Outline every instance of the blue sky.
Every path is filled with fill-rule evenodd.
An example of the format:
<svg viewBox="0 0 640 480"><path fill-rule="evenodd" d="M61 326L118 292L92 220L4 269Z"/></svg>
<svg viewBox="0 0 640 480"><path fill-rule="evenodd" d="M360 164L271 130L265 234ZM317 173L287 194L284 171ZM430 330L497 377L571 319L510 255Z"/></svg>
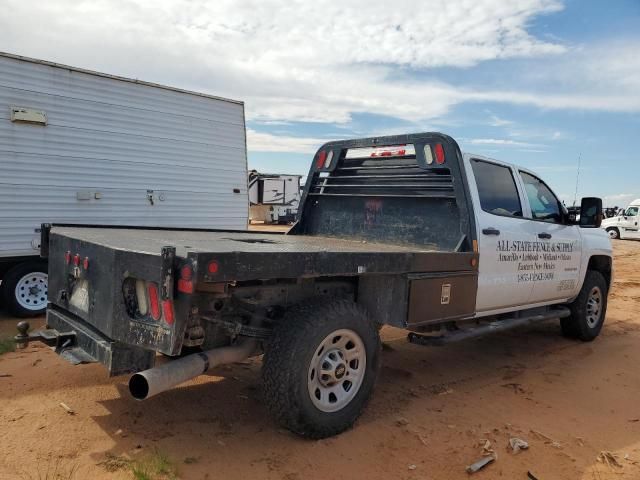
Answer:
<svg viewBox="0 0 640 480"><path fill-rule="evenodd" d="M0 28L0 50L243 100L246 106L250 167L263 171L306 174L314 150L325 141L343 138L434 130L450 134L459 141L463 150L517 163L540 173L569 205L573 201L579 155L582 159L578 196L603 196L607 205L620 205L640 196L640 171L636 142L640 132L640 0L519 0L506 2L502 0L372 0L296 2L292 0L158 0L151 2L128 0L48 0L4 0Z"/></svg>

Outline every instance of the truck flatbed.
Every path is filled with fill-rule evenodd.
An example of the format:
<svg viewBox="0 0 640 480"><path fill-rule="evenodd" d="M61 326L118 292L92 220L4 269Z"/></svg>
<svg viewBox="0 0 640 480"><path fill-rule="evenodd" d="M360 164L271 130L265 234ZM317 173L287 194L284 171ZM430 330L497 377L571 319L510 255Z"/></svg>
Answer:
<svg viewBox="0 0 640 480"><path fill-rule="evenodd" d="M175 247L175 257L192 259L202 266L214 260L220 264L220 270L214 274L203 272L206 281L245 280L264 278L265 274L287 277L332 275L357 275L369 273L387 273L391 274L432 271L436 272L470 270L473 253L442 251L435 245L405 245L336 238L324 236L290 235L278 233L255 233L247 231L210 231L54 226L51 230L52 238L66 237L78 242L121 252L125 255L142 254L160 257L163 247Z"/></svg>

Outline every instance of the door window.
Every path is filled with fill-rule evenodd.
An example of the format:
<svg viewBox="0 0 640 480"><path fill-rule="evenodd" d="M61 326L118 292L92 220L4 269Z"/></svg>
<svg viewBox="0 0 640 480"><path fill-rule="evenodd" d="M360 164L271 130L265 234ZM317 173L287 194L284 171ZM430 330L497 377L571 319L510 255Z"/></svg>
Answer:
<svg viewBox="0 0 640 480"><path fill-rule="evenodd" d="M561 223L562 221L560 202L546 184L536 177L525 172L520 172L523 180L528 200L531 208L532 218L536 220L540 220L553 223Z"/></svg>
<svg viewBox="0 0 640 480"><path fill-rule="evenodd" d="M476 160L472 160L472 166L477 186L482 210L496 215L522 217L522 209L516 185L510 168L484 161Z"/></svg>
<svg viewBox="0 0 640 480"><path fill-rule="evenodd" d="M638 213L639 207L628 207L626 211L624 212L624 216L636 216Z"/></svg>

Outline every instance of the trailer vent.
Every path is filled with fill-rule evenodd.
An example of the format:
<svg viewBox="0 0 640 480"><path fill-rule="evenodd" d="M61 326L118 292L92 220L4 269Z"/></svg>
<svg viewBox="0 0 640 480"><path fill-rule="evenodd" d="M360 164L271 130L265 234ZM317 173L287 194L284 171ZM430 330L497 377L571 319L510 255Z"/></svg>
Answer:
<svg viewBox="0 0 640 480"><path fill-rule="evenodd" d="M413 146L405 150L389 149L392 155L354 155L350 149L343 153L335 169L315 176L309 194L315 196L414 197L455 198L452 176L449 169L440 166L444 160L443 153L437 152L435 156L436 165L424 168L418 164Z"/></svg>

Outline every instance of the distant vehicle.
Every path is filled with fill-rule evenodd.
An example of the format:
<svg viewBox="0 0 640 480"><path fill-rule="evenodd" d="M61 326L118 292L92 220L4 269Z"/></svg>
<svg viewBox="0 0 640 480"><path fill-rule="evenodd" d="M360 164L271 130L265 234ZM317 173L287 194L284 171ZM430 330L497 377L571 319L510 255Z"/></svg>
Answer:
<svg viewBox="0 0 640 480"><path fill-rule="evenodd" d="M252 170L249 174L249 182L250 222L257 222L284 224L294 223L298 210L298 206L301 195L300 183L301 175L273 174L265 174Z"/></svg>
<svg viewBox="0 0 640 480"><path fill-rule="evenodd" d="M48 289L47 263L39 257L41 223L128 225L160 227L247 229L248 216L244 105L240 102L8 54L0 53L0 236L1 303L17 316L44 314Z"/></svg>
<svg viewBox="0 0 640 480"><path fill-rule="evenodd" d="M338 434L351 426L363 410L373 390L380 364L380 326L386 324L408 330L412 344L437 346L557 318L565 336L585 341L594 340L603 328L612 271L611 241L600 227L602 202L596 198L582 198L579 224L572 221L556 195L537 175L523 168L475 155L462 154L455 140L438 132L329 142L321 147L312 161L295 225L287 234L272 233L43 226L43 255L49 255L51 277L46 330L29 333L27 323L19 324L19 342L41 339L73 363L102 362L112 376L135 371L128 384L132 397L143 400L197 376L214 367L265 353L262 368L265 404L284 428L315 439ZM175 358L156 366L157 351ZM183 355L197 347L200 352ZM169 411L182 408L177 402Z"/></svg>
<svg viewBox="0 0 640 480"><path fill-rule="evenodd" d="M639 225L640 217L640 199L636 199L625 209L620 211L616 216L604 219L602 222L601 228L605 229L611 239L640 239L640 229Z"/></svg>

